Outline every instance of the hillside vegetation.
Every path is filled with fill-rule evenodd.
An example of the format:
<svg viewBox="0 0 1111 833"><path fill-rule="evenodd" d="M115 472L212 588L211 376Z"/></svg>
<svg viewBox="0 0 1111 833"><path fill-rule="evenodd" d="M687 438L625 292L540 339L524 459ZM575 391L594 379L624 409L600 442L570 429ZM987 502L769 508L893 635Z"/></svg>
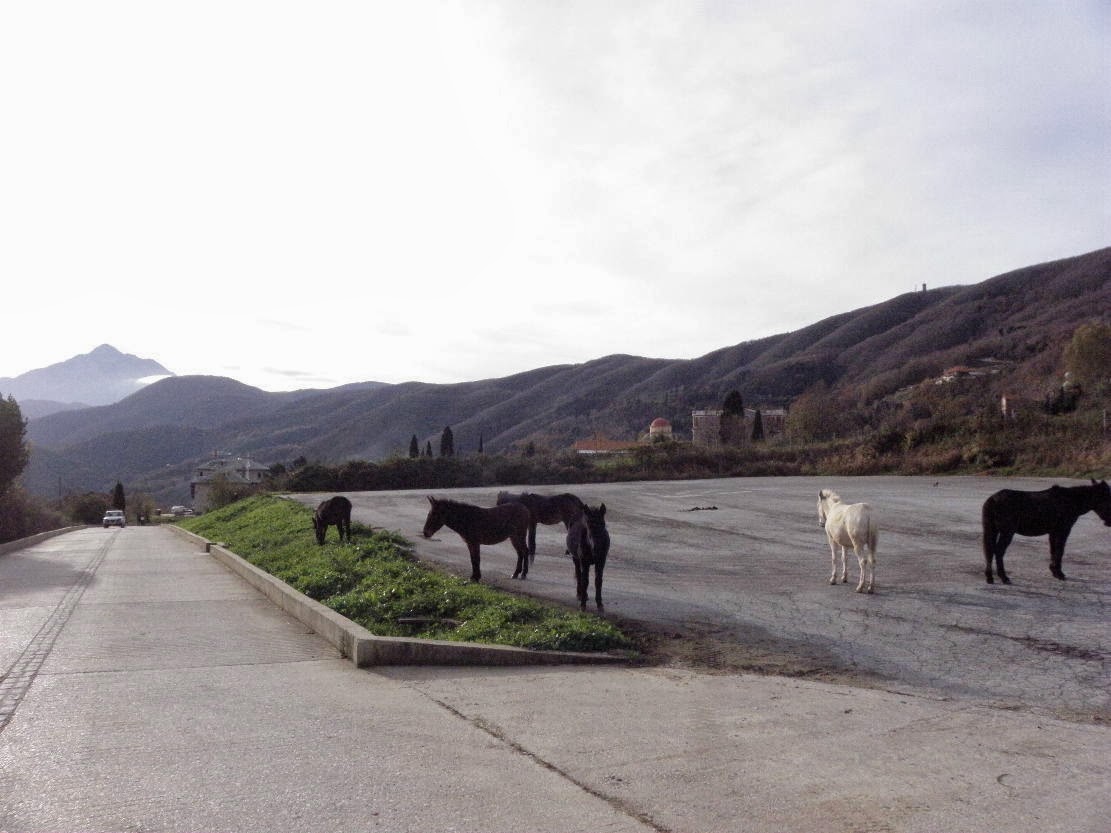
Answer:
<svg viewBox="0 0 1111 833"><path fill-rule="evenodd" d="M216 376L167 378L114 405L55 414L31 421L32 461L24 480L29 490L50 496L60 489L107 489L118 478L176 503L186 500L191 469L216 448L269 464L305 460L335 466L350 461L380 462L406 454L413 435L423 449L451 425L457 455L484 452L513 458L533 450L557 458L577 440L599 436L635 440L656 416L669 419L678 435L690 437L692 411L719 407L728 392L738 390L749 407L790 407L789 436L770 438L761 449L738 451L754 469L801 470L808 466L843 467L843 471L899 470L1033 470L1063 473L1106 469L1108 449L1101 422L1106 393L1096 382L1086 386L1077 411L1044 422L1040 405L1060 392L1068 365L1066 353L1079 327L1111 322L1111 247L1069 259L1024 268L972 285L908 293L880 304L834 316L797 331L726 347L696 359L678 360L615 355L582 364L546 367L504 378L456 384L355 385L333 390L271 394ZM1024 404L1008 423L996 419L1003 394ZM980 374L946 385L934 385L954 365ZM709 468L732 469L734 464L720 461ZM1042 440L1065 431L1054 445Z"/></svg>

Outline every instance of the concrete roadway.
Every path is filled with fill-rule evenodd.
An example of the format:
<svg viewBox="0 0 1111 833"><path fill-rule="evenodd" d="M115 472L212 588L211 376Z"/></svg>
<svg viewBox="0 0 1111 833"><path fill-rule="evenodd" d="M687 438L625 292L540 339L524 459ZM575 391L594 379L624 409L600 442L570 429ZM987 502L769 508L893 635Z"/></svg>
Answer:
<svg viewBox="0 0 1111 833"><path fill-rule="evenodd" d="M538 830L1105 831L1111 812L1111 732L1093 710L1066 708L1066 720L1042 703L984 694L979 681L967 691L892 678L873 688L786 677L704 671L678 664L639 668L357 669L212 559L164 529L79 530L0 557L0 830ZM1094 641L1079 643L1076 609L1107 598L1106 532L1083 518L1064 563L1071 582L1052 585L1040 548L1012 560L1014 602L982 583L973 545L966 576L937 579L947 589L968 581L971 600L996 600L999 642L1018 646L1014 659L1034 680L1053 675L1057 653L1106 664L1106 618ZM800 612L830 604L829 622L851 617L883 630L890 618L861 612L921 593L926 608L932 584L919 556L945 550L946 535L909 556L896 546L907 527L889 517L887 570L881 543L879 593L870 598L824 584L828 562L815 520L800 503L814 487L807 481L767 481L780 531L731 548L712 539L694 548L746 558L745 583L787 596L784 585L814 582L815 601L790 601ZM634 484L580 490L586 498L613 501L614 559L606 594L610 611L639 614L632 561L657 563L655 584L672 587L658 560L692 552L667 541L689 541L693 525L736 539L725 519L741 495L761 492L761 481L715 481L702 484ZM569 566L559 560L557 532L546 527L528 589L570 594ZM924 488L911 482L858 480L835 484L848 499L867 498L895 512ZM1071 600L1035 639L1072 648L1050 651L1005 635L1034 618L1034 607L1066 592ZM407 509L383 512L375 524L411 532L421 494L376 495ZM489 549L483 572L509 584L513 553L504 545ZM465 563L463 545L446 534L420 548ZM755 628L743 616L773 606L754 593L725 628ZM634 534L655 513L661 544ZM922 660L932 666L976 665L979 656ZM795 540L800 553L769 569L770 554L791 552ZM738 593L719 576L715 598ZM766 655L796 644L772 640ZM972 492L971 482L936 487ZM1106 673L1090 696L1106 695ZM687 503L720 509L685 513ZM828 660L825 647L802 660ZM711 622L716 608L695 604ZM972 629L956 610L949 621ZM946 510L930 531L951 521Z"/></svg>

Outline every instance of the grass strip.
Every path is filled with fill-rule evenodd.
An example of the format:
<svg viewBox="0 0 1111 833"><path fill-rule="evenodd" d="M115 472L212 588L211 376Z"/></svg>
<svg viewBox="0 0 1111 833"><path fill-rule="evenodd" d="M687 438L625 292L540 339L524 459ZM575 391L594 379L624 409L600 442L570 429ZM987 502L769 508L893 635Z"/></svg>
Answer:
<svg viewBox="0 0 1111 833"><path fill-rule="evenodd" d="M391 532L374 532L362 525L352 523L352 543L316 545L312 530L311 509L293 501L271 496L256 496L179 523L182 527L208 539L223 542L240 557L378 635L491 643L547 650L584 651L633 650L635 644L617 628L596 615L571 611L444 574L416 562L411 543Z"/></svg>

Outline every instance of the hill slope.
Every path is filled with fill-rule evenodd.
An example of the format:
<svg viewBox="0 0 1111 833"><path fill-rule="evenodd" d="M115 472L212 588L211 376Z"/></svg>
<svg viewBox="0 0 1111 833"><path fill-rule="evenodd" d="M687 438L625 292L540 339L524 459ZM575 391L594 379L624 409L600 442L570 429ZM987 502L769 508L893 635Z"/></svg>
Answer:
<svg viewBox="0 0 1111 833"><path fill-rule="evenodd" d="M783 405L818 381L861 390L872 400L940 373L947 367L993 359L1008 370L992 381L1002 389L1043 391L1059 377L1064 348L1078 324L1111 313L1111 247L1073 258L1021 269L973 285L909 293L870 307L840 314L797 331L727 347L688 361L613 355L581 364L541 368L509 377L458 384L353 385L332 390L273 395L220 377L179 377L162 380L116 404L31 420L29 436L36 448L52 451L49 475L34 452L27 487L48 495L58 488L55 467L71 462L73 471L108 473L130 480L154 479L152 437L166 448L158 476L163 481L168 467L187 471L190 461L176 456L210 448L248 454L265 463L286 462L303 455L311 460L377 459L405 452L412 434L436 446L443 427L452 426L457 454L476 450L481 435L485 449L495 453L529 440L559 448L596 433L632 440L656 416L668 417L680 434L689 434L690 410L718 406L729 390L738 389L749 404ZM106 489L112 483L88 481L82 488Z"/></svg>

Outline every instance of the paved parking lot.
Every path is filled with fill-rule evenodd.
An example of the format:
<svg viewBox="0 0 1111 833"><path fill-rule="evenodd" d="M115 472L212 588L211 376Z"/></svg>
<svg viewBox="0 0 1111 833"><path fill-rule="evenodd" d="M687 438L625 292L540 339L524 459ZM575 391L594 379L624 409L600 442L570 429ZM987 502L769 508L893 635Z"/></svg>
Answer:
<svg viewBox="0 0 1111 833"><path fill-rule="evenodd" d="M1065 583L1049 576L1047 539L1016 538L1006 558L1013 585L985 584L979 538L979 511L984 498L999 488L1043 489L1055 481L1038 479L868 477L864 478L762 478L590 485L569 488L592 505L605 501L613 544L603 590L607 616L650 630L660 651L700 668L773 672L1039 711L1082 722L1111 719L1109 603L1111 599L1111 532L1092 513L1079 519L1065 551ZM858 568L850 555L850 584L829 586L830 554L817 520L816 499L820 488L835 488L847 502L868 501L879 516L877 592L870 596L853 592ZM428 506L423 491L351 493L356 520L396 531L415 542L418 555L467 576L470 567L462 539L446 528L426 542L419 534ZM483 548L483 581L566 603L574 603L572 567L564 552L562 527L540 527L537 559L525 583L510 580L516 556L508 543ZM497 488L444 490L434 493L492 506ZM323 495L299 495L298 499L313 505Z"/></svg>

